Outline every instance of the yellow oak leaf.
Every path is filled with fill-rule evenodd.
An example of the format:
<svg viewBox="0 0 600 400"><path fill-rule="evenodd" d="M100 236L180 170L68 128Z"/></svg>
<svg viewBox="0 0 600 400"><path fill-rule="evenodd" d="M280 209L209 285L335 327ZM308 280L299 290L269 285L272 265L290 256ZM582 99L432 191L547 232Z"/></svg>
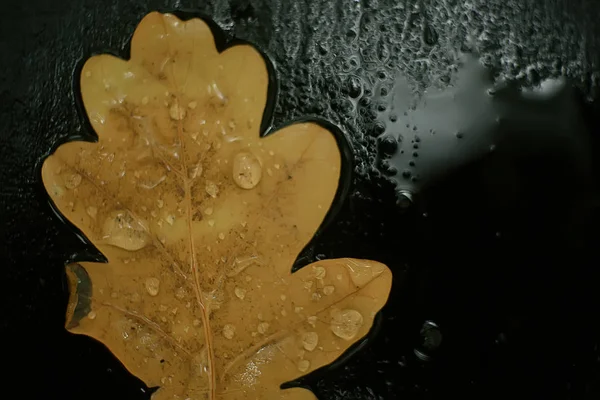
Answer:
<svg viewBox="0 0 600 400"><path fill-rule="evenodd" d="M83 262L67 266L71 287L67 326L70 331L95 338L107 346L129 370L152 387L159 386L155 399L315 399L306 388L279 389L281 385L331 363L369 332L374 317L388 299L392 275L387 267L374 261L343 259L319 261L292 273L293 262L318 229L334 199L340 177L341 155L334 135L316 123L297 123L261 138L260 125L267 98L268 70L260 53L249 45L236 45L218 53L209 27L198 18L183 22L171 14L151 13L142 20L133 37L129 62L106 54L93 56L84 64L80 79L83 103L98 142L73 141L62 145L43 162L42 180L57 210L71 222L105 255L107 263Z"/></svg>

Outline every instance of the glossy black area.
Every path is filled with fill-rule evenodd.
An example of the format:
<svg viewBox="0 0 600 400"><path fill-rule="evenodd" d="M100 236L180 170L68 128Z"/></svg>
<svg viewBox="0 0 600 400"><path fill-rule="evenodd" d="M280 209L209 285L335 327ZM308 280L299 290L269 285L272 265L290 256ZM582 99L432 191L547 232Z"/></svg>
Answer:
<svg viewBox="0 0 600 400"><path fill-rule="evenodd" d="M127 373L104 347L85 337L70 336L63 328L67 295L64 262L98 257L97 252L54 215L39 183L39 163L57 143L84 135L87 128L78 114L73 79L79 61L96 52L112 51L124 56L134 27L148 11L177 9L212 17L222 30L221 46L235 39L253 42L273 62L279 94L273 108L272 124L276 128L297 119L318 118L337 126L349 140L354 154L352 177L344 205L306 251L304 260L345 256L371 258L387 263L395 275L392 297L382 314L376 336L344 364L301 382L313 388L321 399L521 398L596 399L600 396L599 258L598 136L600 111L596 103L600 81L600 3L581 0L471 1L450 0L358 1L217 0L207 1L17 1L4 0L0 17L0 153L0 334L5 373L0 374L3 390L15 392L22 399L143 399L149 396L148 387ZM539 121L523 124L518 119L489 135L454 126L452 97L440 109L423 107L418 101L435 92L453 93L461 67L459 54L480 54L487 72L486 83L507 80L515 91L506 99L508 108L522 105L521 86L534 87L549 78L565 77L568 83L557 102L519 111L529 119L540 114ZM439 155L456 155L463 148L444 145L418 131L432 123L448 129L456 143L474 142L487 150L448 164ZM417 103L409 130L403 110L392 115L391 98L396 94ZM383 138L392 133L404 136L396 145ZM464 112L475 119L477 103Z"/></svg>

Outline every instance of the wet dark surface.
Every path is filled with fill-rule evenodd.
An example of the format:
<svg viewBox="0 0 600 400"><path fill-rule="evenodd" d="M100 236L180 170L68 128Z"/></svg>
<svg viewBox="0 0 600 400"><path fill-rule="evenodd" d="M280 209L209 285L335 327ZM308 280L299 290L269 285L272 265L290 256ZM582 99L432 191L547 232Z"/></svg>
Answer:
<svg viewBox="0 0 600 400"><path fill-rule="evenodd" d="M348 362L307 382L322 399L438 399L453 396L487 398L519 397L573 399L597 399L600 394L598 261L599 225L597 93L600 82L600 3L587 1L318 1L311 2L230 0L201 2L75 1L4 2L0 26L0 229L0 330L5 368L0 383L23 398L99 399L112 398L142 399L148 396L145 385L128 374L104 347L87 338L68 335L63 328L67 294L64 265L67 260L90 258L95 252L53 215L38 178L38 164L53 146L84 129L76 111L72 80L76 63L93 52L111 50L125 54L126 44L140 18L150 10L194 7L213 18L228 38L237 37L256 43L274 62L280 87L273 120L276 127L297 118L322 117L339 126L350 137L355 157L354 182L344 208L307 254L309 258L348 256L372 258L387 263L396 275L391 300L384 310L378 334ZM400 188L411 194L412 204L396 205ZM515 81L491 93L487 89L500 78ZM559 82L550 87L546 80L564 76L576 89ZM488 70L464 54L479 53ZM540 85L536 93L522 92L517 87Z"/></svg>

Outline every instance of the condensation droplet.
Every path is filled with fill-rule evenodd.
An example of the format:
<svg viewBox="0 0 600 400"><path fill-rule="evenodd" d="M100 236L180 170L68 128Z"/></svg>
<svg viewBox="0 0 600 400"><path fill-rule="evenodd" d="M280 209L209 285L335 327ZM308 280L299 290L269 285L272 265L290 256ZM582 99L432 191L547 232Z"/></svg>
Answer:
<svg viewBox="0 0 600 400"><path fill-rule="evenodd" d="M194 179L197 177L201 176L203 171L202 165L199 162L188 169L188 178L190 179Z"/></svg>
<svg viewBox="0 0 600 400"><path fill-rule="evenodd" d="M150 237L139 222L135 221L133 217L127 211L118 211L112 213L105 221L103 228L103 239L109 244L130 251L136 251L145 247L150 242Z"/></svg>
<svg viewBox="0 0 600 400"><path fill-rule="evenodd" d="M308 351L312 351L317 347L318 343L318 334L315 332L306 332L302 334L302 342L304 349Z"/></svg>
<svg viewBox="0 0 600 400"><path fill-rule="evenodd" d="M166 179L166 170L160 162L152 160L152 161L147 162L141 167L137 170L133 174L136 179L139 186L145 189L153 189L161 183Z"/></svg>
<svg viewBox="0 0 600 400"><path fill-rule="evenodd" d="M149 101L148 97L147 96L143 96L145 97L142 97L141 101L142 105L147 105Z"/></svg>
<svg viewBox="0 0 600 400"><path fill-rule="evenodd" d="M340 311L333 312L330 328L335 335L345 340L352 340L356 335L363 324L363 316L358 311L351 309L347 309Z"/></svg>
<svg viewBox="0 0 600 400"><path fill-rule="evenodd" d="M265 334L269 327L269 323L265 322L260 322L257 327L257 331L262 334Z"/></svg>
<svg viewBox="0 0 600 400"><path fill-rule="evenodd" d="M330 295L334 293L335 289L335 287L331 285L326 285L328 286L323 287L323 293L326 295Z"/></svg>
<svg viewBox="0 0 600 400"><path fill-rule="evenodd" d="M173 215L168 215L166 218L167 223L172 226L174 224L175 220L175 216Z"/></svg>
<svg viewBox="0 0 600 400"><path fill-rule="evenodd" d="M310 362L307 360L302 360L298 362L297 366L299 371L302 372L306 372L310 367Z"/></svg>
<svg viewBox="0 0 600 400"><path fill-rule="evenodd" d="M169 112L171 119L176 120L180 120L184 119L186 115L186 111L185 108L181 107L177 104L173 104L170 109Z"/></svg>
<svg viewBox="0 0 600 400"><path fill-rule="evenodd" d="M314 274L317 279L324 279L326 275L326 271L325 268L318 266L314 266L316 267L313 267Z"/></svg>
<svg viewBox="0 0 600 400"><path fill-rule="evenodd" d="M242 300L244 300L245 296L247 291L246 290L242 288L236 287L234 290L235 296Z"/></svg>
<svg viewBox="0 0 600 400"><path fill-rule="evenodd" d="M159 292L160 286L160 282L157 278L153 277L151 277L145 280L145 287L148 293L152 296L157 296Z"/></svg>
<svg viewBox="0 0 600 400"><path fill-rule="evenodd" d="M223 234L222 232L218 234L218 238L221 240L224 240L225 238L224 232Z"/></svg>
<svg viewBox="0 0 600 400"><path fill-rule="evenodd" d="M70 175L65 179L65 187L69 189L73 189L79 186L82 180L82 178L80 174L75 173Z"/></svg>
<svg viewBox="0 0 600 400"><path fill-rule="evenodd" d="M315 327L316 326L317 318L316 316L311 316L307 317L307 322L313 327Z"/></svg>
<svg viewBox="0 0 600 400"><path fill-rule="evenodd" d="M180 300L184 299L186 295L186 292L184 288L181 287L177 289L175 293L175 297Z"/></svg>
<svg viewBox="0 0 600 400"><path fill-rule="evenodd" d="M225 326L224 324L223 330L222 332L224 337L228 339L232 339L234 337L235 333L235 328L234 326L230 324L226 324Z"/></svg>
<svg viewBox="0 0 600 400"><path fill-rule="evenodd" d="M216 95L216 96L221 102L225 104L227 102L227 98L225 96L221 91L216 82L213 81L208 87L208 93Z"/></svg>
<svg viewBox="0 0 600 400"><path fill-rule="evenodd" d="M213 198L216 198L218 194L219 190L217 185L213 182L211 181L207 181L205 186L205 190L207 194Z"/></svg>
<svg viewBox="0 0 600 400"><path fill-rule="evenodd" d="M87 315L87 316L90 320L94 320L96 317L96 312L92 311L90 311Z"/></svg>
<svg viewBox="0 0 600 400"><path fill-rule="evenodd" d="M95 219L97 215L97 208L93 206L88 206L86 210L87 214L92 218Z"/></svg>
<svg viewBox="0 0 600 400"><path fill-rule="evenodd" d="M204 211L205 214L209 216L212 215L213 211L213 208L211 207L207 207Z"/></svg>
<svg viewBox="0 0 600 400"><path fill-rule="evenodd" d="M57 197L62 197L62 196L64 193L64 191L61 186L54 184L52 188L52 193Z"/></svg>
<svg viewBox="0 0 600 400"><path fill-rule="evenodd" d="M192 101L188 103L188 107L191 109L195 109L197 107L197 103L196 101Z"/></svg>
<svg viewBox="0 0 600 400"><path fill-rule="evenodd" d="M236 154L233 161L233 166L232 173L234 182L240 187L244 189L251 189L257 186L261 179L262 175L262 167L256 156L248 152L241 152Z"/></svg>

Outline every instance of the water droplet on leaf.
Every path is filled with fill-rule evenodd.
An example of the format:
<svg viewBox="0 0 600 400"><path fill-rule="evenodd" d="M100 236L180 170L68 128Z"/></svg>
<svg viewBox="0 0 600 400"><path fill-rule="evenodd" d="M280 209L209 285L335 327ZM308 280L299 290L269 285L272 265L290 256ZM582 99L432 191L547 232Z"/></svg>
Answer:
<svg viewBox="0 0 600 400"><path fill-rule="evenodd" d="M358 311L351 309L347 309L335 312L332 317L331 325L330 326L333 333L337 336L345 340L352 340L356 336L364 321L362 315Z"/></svg>
<svg viewBox="0 0 600 400"><path fill-rule="evenodd" d="M317 347L318 343L318 334L315 332L306 332L302 334L302 343L304 348L308 351L312 351Z"/></svg>
<svg viewBox="0 0 600 400"><path fill-rule="evenodd" d="M265 334L270 326L269 323L265 322L262 322L258 324L257 331L262 334Z"/></svg>
<svg viewBox="0 0 600 400"><path fill-rule="evenodd" d="M324 279L326 275L326 271L325 268L319 266L315 266L314 269L314 274L315 278L320 279Z"/></svg>
<svg viewBox="0 0 600 400"><path fill-rule="evenodd" d="M139 186L145 189L153 189L161 183L166 179L166 171L162 164L155 160L151 160L144 163L144 165L134 172L134 176L137 180Z"/></svg>
<svg viewBox="0 0 600 400"><path fill-rule="evenodd" d="M79 186L82 180L81 174L75 173L74 174L70 174L65 180L65 186L69 189L73 189Z"/></svg>
<svg viewBox="0 0 600 400"><path fill-rule="evenodd" d="M86 210L87 214L92 218L96 218L97 214L97 208L93 206L88 206Z"/></svg>
<svg viewBox="0 0 600 400"><path fill-rule="evenodd" d="M174 120L179 120L177 121L184 119L186 115L186 111L185 108L181 107L177 104L173 104L170 109L169 112L170 117Z"/></svg>
<svg viewBox="0 0 600 400"><path fill-rule="evenodd" d="M145 287L148 293L152 296L157 296L159 292L160 286L160 282L157 278L153 277L151 277L145 280Z"/></svg>
<svg viewBox="0 0 600 400"><path fill-rule="evenodd" d="M234 337L235 333L235 328L234 326L230 324L226 324L225 326L224 324L223 330L222 332L224 337L228 339L232 339Z"/></svg>
<svg viewBox="0 0 600 400"><path fill-rule="evenodd" d="M335 287L331 285L326 285L328 286L323 287L323 293L326 295L330 295L334 293L335 289Z"/></svg>
<svg viewBox="0 0 600 400"><path fill-rule="evenodd" d="M138 221L134 220L130 213L125 211L118 211L112 213L106 220L103 227L103 238L107 243L131 251L136 251L141 249L149 243L150 239L147 233Z"/></svg>
<svg viewBox="0 0 600 400"><path fill-rule="evenodd" d="M205 186L205 190L208 195L214 198L216 198L218 194L219 190L217 185L213 182L211 181L207 181Z"/></svg>
<svg viewBox="0 0 600 400"><path fill-rule="evenodd" d="M233 178L235 183L240 187L244 189L251 189L257 186L261 179L262 175L262 168L260 162L252 153L246 152L240 152L234 157L233 164Z"/></svg>
<svg viewBox="0 0 600 400"><path fill-rule="evenodd" d="M299 371L302 372L306 372L310 367L310 362L307 360L301 360L297 365Z"/></svg>
<svg viewBox="0 0 600 400"><path fill-rule="evenodd" d="M234 290L235 296L242 300L244 299L246 294L246 290L245 289L236 287Z"/></svg>

